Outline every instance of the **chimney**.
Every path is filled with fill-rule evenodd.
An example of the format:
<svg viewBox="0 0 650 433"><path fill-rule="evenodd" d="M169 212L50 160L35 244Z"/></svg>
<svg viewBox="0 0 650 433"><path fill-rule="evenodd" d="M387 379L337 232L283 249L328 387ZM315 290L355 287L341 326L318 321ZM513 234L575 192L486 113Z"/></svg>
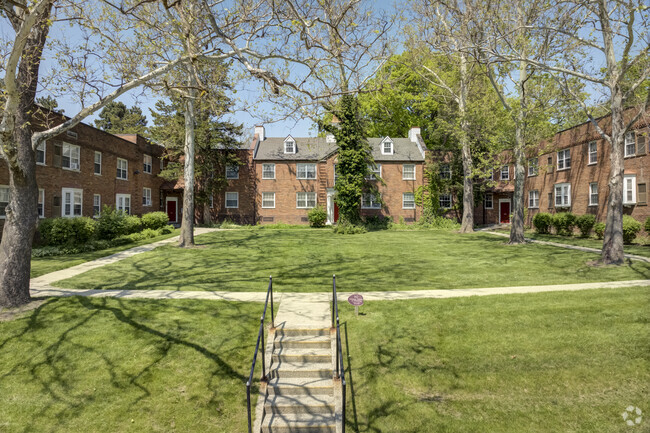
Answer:
<svg viewBox="0 0 650 433"><path fill-rule="evenodd" d="M257 135L260 141L264 141L266 137L265 136L265 129L263 125L256 125L254 131L255 131L255 135Z"/></svg>
<svg viewBox="0 0 650 433"><path fill-rule="evenodd" d="M417 136L420 135L421 135L421 131L420 127L411 127L410 131L409 129L408 137L410 140L411 141L415 143L418 143L418 139Z"/></svg>

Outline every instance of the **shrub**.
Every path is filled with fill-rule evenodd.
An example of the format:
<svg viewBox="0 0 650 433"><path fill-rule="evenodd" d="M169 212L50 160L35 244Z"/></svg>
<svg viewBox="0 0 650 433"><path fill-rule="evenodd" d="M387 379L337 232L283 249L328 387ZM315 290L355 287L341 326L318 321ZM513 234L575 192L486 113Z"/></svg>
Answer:
<svg viewBox="0 0 650 433"><path fill-rule="evenodd" d="M372 231L389 229L391 225L391 219L387 217L381 216L370 216L366 218L364 225L366 229Z"/></svg>
<svg viewBox="0 0 650 433"><path fill-rule="evenodd" d="M139 232L143 229L141 220L138 216L132 215L124 215L124 234L131 234Z"/></svg>
<svg viewBox="0 0 650 433"><path fill-rule="evenodd" d="M542 234L548 234L552 225L553 216L551 214L543 212L539 212L534 216L532 221L534 226L537 233Z"/></svg>
<svg viewBox="0 0 650 433"><path fill-rule="evenodd" d="M641 223L637 221L632 217L628 215L623 215L623 240L625 244L629 244L633 242L642 227Z"/></svg>
<svg viewBox="0 0 650 433"><path fill-rule="evenodd" d="M575 217L572 213L566 212L561 212L552 216L552 225L555 229L558 235L571 236L575 225Z"/></svg>
<svg viewBox="0 0 650 433"><path fill-rule="evenodd" d="M38 227L38 231L40 235L42 245L46 245L51 244L51 231L54 224L54 218L44 219L39 221Z"/></svg>
<svg viewBox="0 0 650 433"><path fill-rule="evenodd" d="M159 229L161 234L168 234L172 233L173 229L168 225L167 225Z"/></svg>
<svg viewBox="0 0 650 433"><path fill-rule="evenodd" d="M311 227L319 228L324 226L327 220L327 213L325 209L321 206L317 206L313 208L308 212L308 219Z"/></svg>
<svg viewBox="0 0 650 433"><path fill-rule="evenodd" d="M155 237L161 235L161 229L154 229L149 228L142 230L141 235L146 239Z"/></svg>
<svg viewBox="0 0 650 433"><path fill-rule="evenodd" d="M160 229L164 227L168 224L169 220L168 215L164 212L153 212L142 215L141 219L142 225L145 229L149 229L156 230Z"/></svg>
<svg viewBox="0 0 650 433"><path fill-rule="evenodd" d="M45 245L77 245L87 243L94 235L96 231L96 221L87 217L76 217L74 218L55 218L41 221L39 225L39 232L43 240Z"/></svg>
<svg viewBox="0 0 650 433"><path fill-rule="evenodd" d="M650 217L648 217L645 222L645 230L650 236Z"/></svg>
<svg viewBox="0 0 650 433"><path fill-rule="evenodd" d="M110 240L122 235L125 234L125 215L123 212L117 211L113 208L109 206L104 206L98 220L97 234L100 239Z"/></svg>
<svg viewBox="0 0 650 433"><path fill-rule="evenodd" d="M357 234L366 233L367 231L365 227L359 225L355 225L348 222L341 222L336 225L333 228L334 233L341 234Z"/></svg>
<svg viewBox="0 0 650 433"><path fill-rule="evenodd" d="M601 222L594 224L594 231L598 239L602 240L604 237L604 233L606 225L605 223Z"/></svg>
<svg viewBox="0 0 650 433"><path fill-rule="evenodd" d="M580 231L582 237L588 237L596 221L595 216L590 214L586 214L580 216L576 218L576 224Z"/></svg>

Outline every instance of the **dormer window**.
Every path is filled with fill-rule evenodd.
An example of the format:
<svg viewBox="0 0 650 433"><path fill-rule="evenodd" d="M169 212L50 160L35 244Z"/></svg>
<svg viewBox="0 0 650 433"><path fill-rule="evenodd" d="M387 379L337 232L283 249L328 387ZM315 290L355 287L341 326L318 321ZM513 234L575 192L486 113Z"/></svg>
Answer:
<svg viewBox="0 0 650 433"><path fill-rule="evenodd" d="M284 153L287 154L294 154L296 153L296 149L295 140L290 136L285 139L284 146Z"/></svg>
<svg viewBox="0 0 650 433"><path fill-rule="evenodd" d="M393 142L388 138L387 138L383 141L382 146L382 154L385 155L392 155L393 153Z"/></svg>

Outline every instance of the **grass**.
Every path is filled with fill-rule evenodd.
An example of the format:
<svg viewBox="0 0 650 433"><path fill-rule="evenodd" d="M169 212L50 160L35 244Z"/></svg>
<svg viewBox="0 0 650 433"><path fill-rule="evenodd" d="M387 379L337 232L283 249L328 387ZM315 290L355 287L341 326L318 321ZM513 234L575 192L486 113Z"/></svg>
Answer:
<svg viewBox="0 0 650 433"><path fill-rule="evenodd" d="M31 265L31 278L33 278L49 273L77 265L89 261L114 254L128 249L166 239L175 236L179 235L179 230L175 229L172 233L131 243L102 250L76 254L32 258Z"/></svg>
<svg viewBox="0 0 650 433"><path fill-rule="evenodd" d="M447 231L379 231L356 235L337 235L328 230L235 230L210 233L196 238L197 248L181 249L170 245L55 283L61 287L84 289L140 289L266 291L268 275L273 275L275 290L299 292L328 291L330 287L332 274L336 274L339 291L373 291L464 288L595 282L650 278L650 264L636 261L619 267L593 267L585 263L598 258L596 254L534 244L507 246L502 238L483 233L461 235Z"/></svg>
<svg viewBox="0 0 650 433"><path fill-rule="evenodd" d="M368 432L612 432L649 431L650 421L645 415L650 409L650 295L647 288L624 289L412 301L372 302L360 307L363 314L355 317L351 305L341 304L342 329L348 390L347 419L349 431ZM644 410L643 424L635 428L626 427L621 414L630 404Z"/></svg>
<svg viewBox="0 0 650 433"><path fill-rule="evenodd" d="M248 376L262 304L201 301L151 301L79 298L50 299L37 309L18 319L0 324L0 432L197 432L246 432L246 403L245 382Z"/></svg>

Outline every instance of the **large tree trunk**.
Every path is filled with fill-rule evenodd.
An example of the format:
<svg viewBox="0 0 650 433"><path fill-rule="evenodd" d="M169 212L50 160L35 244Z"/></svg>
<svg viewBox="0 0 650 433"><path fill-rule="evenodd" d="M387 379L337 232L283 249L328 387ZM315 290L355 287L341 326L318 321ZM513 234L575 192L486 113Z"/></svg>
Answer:
<svg viewBox="0 0 650 433"><path fill-rule="evenodd" d="M461 148L464 178L463 183L463 210L460 233L467 233L473 232L474 220L474 205L473 182L473 163L470 149L469 136L469 123L466 115L467 108L466 108L468 93L468 82L467 59L465 54L461 52L460 59L460 83L459 106L459 113L461 117Z"/></svg>
<svg viewBox="0 0 650 433"><path fill-rule="evenodd" d="M190 78L190 97L186 98L185 105L185 126L184 163L184 183L183 206L183 213L179 243L179 247L189 247L194 245L194 238L193 233L195 213L194 212L194 182L195 132L194 128L195 124L194 99L194 92L193 79ZM191 78L194 74L189 73Z"/></svg>

